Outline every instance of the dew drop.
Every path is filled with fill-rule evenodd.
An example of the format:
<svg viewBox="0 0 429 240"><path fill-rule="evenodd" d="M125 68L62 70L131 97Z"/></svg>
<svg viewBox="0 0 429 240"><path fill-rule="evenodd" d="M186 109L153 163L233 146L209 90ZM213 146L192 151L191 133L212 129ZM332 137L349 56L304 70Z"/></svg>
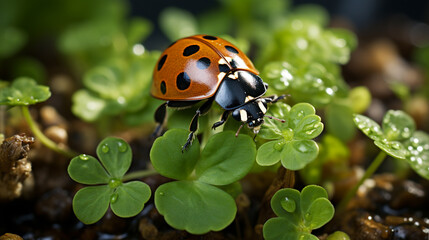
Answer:
<svg viewBox="0 0 429 240"><path fill-rule="evenodd" d="M125 145L123 142L118 142L118 148L120 152L125 152L127 149L126 143Z"/></svg>
<svg viewBox="0 0 429 240"><path fill-rule="evenodd" d="M275 150L280 151L283 149L283 145L286 143L282 142L279 142L275 144L274 143L273 147Z"/></svg>
<svg viewBox="0 0 429 240"><path fill-rule="evenodd" d="M85 161L89 159L89 156L85 154L83 154L79 155L79 157L80 159Z"/></svg>
<svg viewBox="0 0 429 240"><path fill-rule="evenodd" d="M401 149L401 145L399 143L395 142L393 143L390 144L390 145L394 150L398 150Z"/></svg>
<svg viewBox="0 0 429 240"><path fill-rule="evenodd" d="M113 178L111 179L110 179L108 183L109 187L113 189L118 187L122 184L121 180Z"/></svg>
<svg viewBox="0 0 429 240"><path fill-rule="evenodd" d="M110 202L113 204L114 203L118 200L118 194L117 193L113 193L110 198Z"/></svg>
<svg viewBox="0 0 429 240"><path fill-rule="evenodd" d="M302 144L300 144L297 150L302 153L307 153L309 150L306 145Z"/></svg>
<svg viewBox="0 0 429 240"><path fill-rule="evenodd" d="M288 212L293 213L296 209L296 204L294 200L290 199L287 197L286 197L280 202L282 207L282 208Z"/></svg>
<svg viewBox="0 0 429 240"><path fill-rule="evenodd" d="M166 194L163 192L159 192L159 195L164 196Z"/></svg>
<svg viewBox="0 0 429 240"><path fill-rule="evenodd" d="M103 154L104 153L108 153L110 149L109 148L107 144L104 144L101 149L102 149Z"/></svg>

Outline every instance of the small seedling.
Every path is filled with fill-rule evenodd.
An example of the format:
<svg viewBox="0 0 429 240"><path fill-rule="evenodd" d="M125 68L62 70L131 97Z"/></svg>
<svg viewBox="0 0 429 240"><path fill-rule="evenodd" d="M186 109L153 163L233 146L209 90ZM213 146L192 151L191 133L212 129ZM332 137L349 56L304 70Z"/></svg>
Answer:
<svg viewBox="0 0 429 240"><path fill-rule="evenodd" d="M77 192L73 200L73 209L78 219L86 224L91 224L96 222L101 219L108 209L109 205L115 215L122 217L131 217L136 215L141 212L145 204L149 199L151 195L151 191L148 185L140 181L136 181L124 182L125 174L128 170L130 166L132 158L132 154L130 146L123 140L116 138L109 137L100 142L97 148L97 154L99 161L95 158L91 156L83 154L72 159L68 167L68 173L73 180L80 183L95 186L88 186L81 189Z"/></svg>
<svg viewBox="0 0 429 240"><path fill-rule="evenodd" d="M312 230L320 228L332 219L335 209L328 199L328 196L326 190L319 186L313 185L308 185L300 192L294 189L281 189L275 193L271 200L271 206L277 217L269 219L264 225L263 230L263 235L266 240L276 240L280 239L297 240L307 239L310 240L317 240L318 238L310 233Z"/></svg>
<svg viewBox="0 0 429 240"><path fill-rule="evenodd" d="M424 178L429 179L429 135L421 131L415 131L416 129L414 121L409 115L402 111L398 110L389 110L383 118L382 127L371 119L362 115L355 115L354 120L357 127L366 135L373 140L375 145L382 150L368 168L363 176L353 189L349 191L339 205L338 212L342 212L351 199L356 193L360 185L375 172L388 155L398 159L406 160L414 171Z"/></svg>
<svg viewBox="0 0 429 240"><path fill-rule="evenodd" d="M22 77L14 80L10 86L2 89L0 93L0 105L17 106L21 106L22 113L27 122L29 126L36 138L40 140L44 145L52 150L71 158L77 155L76 153L68 149L61 148L54 142L45 136L41 130L38 127L35 121L32 118L28 106L45 101L51 96L51 91L50 93L49 87L37 84L35 80L26 77Z"/></svg>
<svg viewBox="0 0 429 240"><path fill-rule="evenodd" d="M288 104L280 103L270 108L270 115L272 115L285 120L285 123L277 121L273 119L267 119L257 137L264 139L272 140L266 143L259 148L256 160L259 165L266 166L275 165L279 160L285 168L292 170L297 170L301 169L316 158L318 153L318 146L312 139L316 137L322 132L323 128L320 117L315 114L315 110L312 105L305 103L296 104L291 108Z"/></svg>
<svg viewBox="0 0 429 240"><path fill-rule="evenodd" d="M195 139L187 151L182 152L182 147L188 136L188 131L181 129L173 129L168 131L162 136L156 139L150 153L150 158L155 169L162 175L177 180L162 185L155 191L155 204L158 211L164 216L167 223L176 229L185 230L194 234L202 234L211 231L220 231L233 221L237 210L234 199L228 192L227 188L230 186L235 187L234 183L245 176L250 170L254 163L256 152L256 148L252 138L247 135L241 134L236 138L234 131L227 131L216 134L209 138L203 150L200 153L200 145L198 139Z"/></svg>

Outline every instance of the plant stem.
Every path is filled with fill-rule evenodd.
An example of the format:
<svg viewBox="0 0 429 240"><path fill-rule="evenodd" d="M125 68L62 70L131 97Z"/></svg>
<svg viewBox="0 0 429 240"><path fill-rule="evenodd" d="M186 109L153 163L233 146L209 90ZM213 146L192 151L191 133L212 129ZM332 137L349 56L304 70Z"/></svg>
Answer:
<svg viewBox="0 0 429 240"><path fill-rule="evenodd" d="M386 157L386 153L383 151L381 151L367 169L364 175L354 187L348 191L344 198L341 200L336 210L338 214L339 213L343 212L352 198L357 194L358 189L366 179L373 175L378 168Z"/></svg>
<svg viewBox="0 0 429 240"><path fill-rule="evenodd" d="M129 173L123 176L122 181L124 182L128 181L132 179L136 179L145 177L157 174L159 173L154 169L149 169L145 170L142 170Z"/></svg>
<svg viewBox="0 0 429 240"><path fill-rule="evenodd" d="M23 106L21 107L23 115L27 122L31 130L37 139L39 139L42 143L44 145L50 149L65 156L69 158L73 158L79 154L71 150L62 148L60 147L54 142L43 134L43 133L39 128L31 116L28 106Z"/></svg>

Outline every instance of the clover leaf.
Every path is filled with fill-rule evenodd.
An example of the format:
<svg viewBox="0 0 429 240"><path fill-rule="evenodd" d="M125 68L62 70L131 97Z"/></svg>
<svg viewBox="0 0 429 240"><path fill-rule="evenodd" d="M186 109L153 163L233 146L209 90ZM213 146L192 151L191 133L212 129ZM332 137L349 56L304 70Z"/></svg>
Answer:
<svg viewBox="0 0 429 240"><path fill-rule="evenodd" d="M388 154L393 157L400 159L405 159L407 155L407 151L401 141L410 138L411 134L415 131L415 124L412 118L404 112L399 110L395 111L390 109L386 114L383 119L382 128L376 122L369 118L362 115L355 115L354 120L357 127L366 135L373 140L375 145Z"/></svg>
<svg viewBox="0 0 429 240"><path fill-rule="evenodd" d="M408 162L413 170L421 176L429 180L429 135L422 131L416 131L404 144L409 153L406 157L407 162Z"/></svg>
<svg viewBox="0 0 429 240"><path fill-rule="evenodd" d="M409 115L402 111L389 110L383 118L382 127L369 118L362 115L355 115L354 121L358 128L365 134L373 140L375 145L388 154L393 157L406 160L414 171L424 178L429 179L429 135L421 131L415 131L416 127L413 119Z"/></svg>
<svg viewBox="0 0 429 240"><path fill-rule="evenodd" d="M319 186L313 185L308 185L300 192L294 189L282 189L275 193L271 200L271 206L274 212L278 217L270 219L264 224L263 231L264 238L268 240L273 239L281 239L296 240L306 239L317 240L318 238L310 233L312 230L320 228L332 219L335 209L328 199L328 196L326 190Z"/></svg>
<svg viewBox="0 0 429 240"><path fill-rule="evenodd" d="M106 212L109 206L116 215L122 217L131 217L136 215L143 209L144 205L149 199L151 195L151 191L148 185L139 181L134 181L123 183L122 178L129 168L131 163L132 155L130 146L123 140L116 138L110 137L105 139L97 146L97 155L99 160L91 156L83 154L72 159L68 167L68 173L73 180L82 184L95 185L82 188L76 194L73 200L73 209L78 219L86 224L91 224L96 222L101 219Z"/></svg>
<svg viewBox="0 0 429 240"><path fill-rule="evenodd" d="M236 182L247 174L254 164L256 149L254 142L248 135L241 134L236 138L234 131L226 131L215 134L209 138L203 150L200 153L200 146L198 139L194 139L193 144L182 154L182 146L186 142L189 132L182 129L170 129L162 136L155 140L150 153L151 161L154 167L160 174L178 180L161 185L155 192L155 205L159 212L164 216L167 223L177 229L185 230L194 234L201 234L211 231L218 231L229 225L233 220L237 210L234 199L229 193L232 188L237 189Z"/></svg>
<svg viewBox="0 0 429 240"><path fill-rule="evenodd" d="M14 80L10 86L3 89L0 93L0 105L10 105L14 106L21 105L30 105L45 101L51 96L51 92L47 86L38 85L35 80L25 77L21 77Z"/></svg>
<svg viewBox="0 0 429 240"><path fill-rule="evenodd" d="M131 60L127 61L118 60L105 63L88 70L84 76L83 83L86 88L78 91L73 95L72 100L73 101L72 112L79 117L87 121L95 121L103 117L124 114L133 114L144 108L147 104L150 96L149 91L151 80L151 73L156 62L158 54L147 53L135 57Z"/></svg>
<svg viewBox="0 0 429 240"><path fill-rule="evenodd" d="M285 120L285 123L272 119L267 119L258 136L261 138L272 140L263 144L258 150L256 161L259 165L266 166L273 165L280 161L285 168L292 170L297 170L301 169L316 158L318 153L318 146L312 139L316 137L322 132L323 128L320 117L315 114L315 110L313 106L307 103L299 103L291 107L284 103L280 103L270 108L269 114Z"/></svg>

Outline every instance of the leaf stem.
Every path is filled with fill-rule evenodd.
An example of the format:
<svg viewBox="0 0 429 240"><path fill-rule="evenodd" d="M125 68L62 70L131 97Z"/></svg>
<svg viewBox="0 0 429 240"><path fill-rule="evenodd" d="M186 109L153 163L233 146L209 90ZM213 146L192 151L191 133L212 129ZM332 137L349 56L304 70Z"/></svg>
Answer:
<svg viewBox="0 0 429 240"><path fill-rule="evenodd" d="M157 174L159 173L154 169L147 169L145 170L135 171L127 174L123 176L122 181L125 182L130 180L135 179L146 177Z"/></svg>
<svg viewBox="0 0 429 240"><path fill-rule="evenodd" d="M364 175L354 187L348 191L344 198L342 199L338 205L337 210L336 208L337 213L340 213L344 211L350 201L356 194L359 188L365 180L372 176L381 164L383 162L387 155L384 151L380 151L380 152L374 160L367 169Z"/></svg>
<svg viewBox="0 0 429 240"><path fill-rule="evenodd" d="M73 158L79 154L69 149L65 149L60 147L54 142L43 134L43 133L39 128L31 116L28 106L21 106L22 111L23 115L35 137L41 141L43 145L44 145L50 149L65 156L69 158Z"/></svg>

